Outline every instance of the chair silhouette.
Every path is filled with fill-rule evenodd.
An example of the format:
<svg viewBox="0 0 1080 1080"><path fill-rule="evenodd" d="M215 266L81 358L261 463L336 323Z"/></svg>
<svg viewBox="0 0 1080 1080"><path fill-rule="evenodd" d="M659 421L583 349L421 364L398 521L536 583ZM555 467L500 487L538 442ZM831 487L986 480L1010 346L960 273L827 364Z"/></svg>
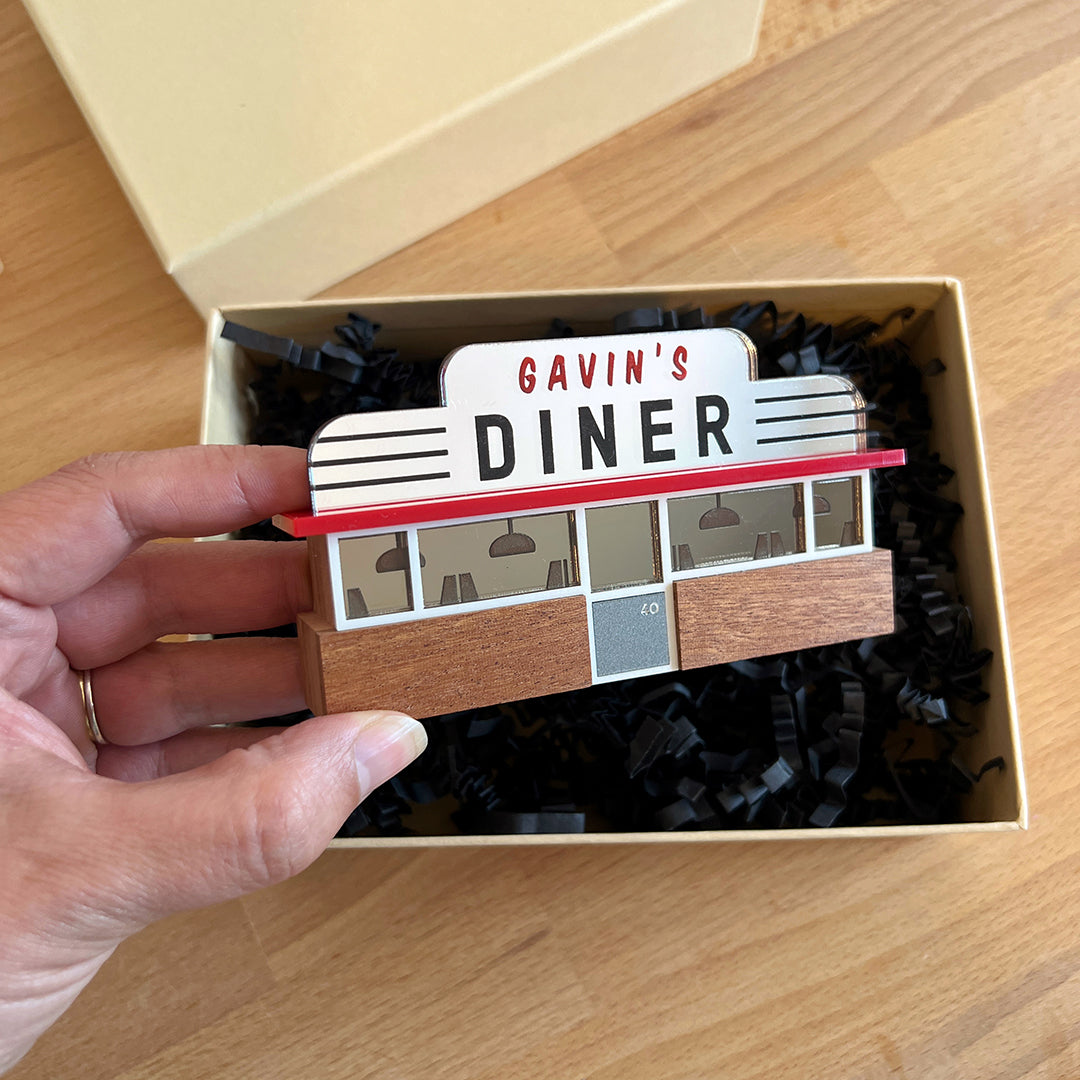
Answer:
<svg viewBox="0 0 1080 1080"><path fill-rule="evenodd" d="M695 562L689 544L683 543L674 547L673 556L673 569L678 570L689 570L695 568Z"/></svg>
<svg viewBox="0 0 1080 1080"><path fill-rule="evenodd" d="M475 601L479 599L478 593L471 573L466 572L457 575L449 574L443 577L440 601L441 606Z"/></svg>
<svg viewBox="0 0 1080 1080"><path fill-rule="evenodd" d="M440 601L440 605L447 605L459 603L456 575L450 574L444 576L443 579Z"/></svg>
<svg viewBox="0 0 1080 1080"><path fill-rule="evenodd" d="M364 617L368 616L369 612L361 589L357 587L347 588L346 595L346 614L347 618L352 619Z"/></svg>
<svg viewBox="0 0 1080 1080"><path fill-rule="evenodd" d="M758 533L753 557L755 560L785 555L785 550L782 537L779 532L774 531L770 533Z"/></svg>
<svg viewBox="0 0 1080 1080"><path fill-rule="evenodd" d="M462 603L474 601L479 599L477 591L475 587L471 573L461 573L459 576L460 600Z"/></svg>

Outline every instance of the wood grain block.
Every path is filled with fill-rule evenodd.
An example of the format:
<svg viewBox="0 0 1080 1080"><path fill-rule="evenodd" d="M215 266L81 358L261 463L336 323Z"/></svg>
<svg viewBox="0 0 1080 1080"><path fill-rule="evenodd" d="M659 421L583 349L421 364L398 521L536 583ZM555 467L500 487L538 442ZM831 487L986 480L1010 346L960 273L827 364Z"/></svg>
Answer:
<svg viewBox="0 0 1080 1080"><path fill-rule="evenodd" d="M334 604L327 536L309 537L307 541L311 577L313 604L314 611L327 622L332 622L334 618Z"/></svg>
<svg viewBox="0 0 1080 1080"><path fill-rule="evenodd" d="M398 710L421 717L588 686L591 676L585 597L578 595L490 610L465 613L340 632L314 613L299 616L298 625L308 705L316 713L377 708Z"/></svg>
<svg viewBox="0 0 1080 1080"><path fill-rule="evenodd" d="M894 627L892 556L888 550L878 549L868 552L679 581L674 585L680 667L686 669L828 644L833 642L891 633Z"/></svg>

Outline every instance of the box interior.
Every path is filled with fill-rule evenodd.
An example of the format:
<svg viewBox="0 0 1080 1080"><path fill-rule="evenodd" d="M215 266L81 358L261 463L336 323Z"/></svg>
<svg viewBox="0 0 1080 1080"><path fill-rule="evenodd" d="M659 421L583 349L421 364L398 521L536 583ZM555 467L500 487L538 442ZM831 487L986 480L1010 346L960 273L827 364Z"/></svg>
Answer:
<svg viewBox="0 0 1080 1080"><path fill-rule="evenodd" d="M903 336L918 364L940 357L946 370L924 382L932 406L934 447L956 472L947 494L963 503L964 512L954 537L954 548L962 553L958 583L973 616L977 645L993 650L994 658L983 674L989 701L960 714L977 725L980 732L964 745L973 763L1001 756L1006 769L986 774L962 803L962 821L951 825L842 826L831 829L749 829L679 833L589 833L561 839L574 841L788 839L800 836L917 834L955 829L1012 829L1026 827L1027 811L1008 643L972 366L959 283L945 279L706 285L515 295L364 299L236 308L213 312L209 322L202 442L244 443L252 410L246 388L254 364L243 350L219 337L225 319L314 346L333 338L333 328L353 310L382 325L379 344L399 348L401 359L430 359L469 342L545 337L553 317L566 321L579 333L608 332L614 315L635 307L689 308L701 306L711 313L747 301L774 299L781 311L797 311L833 323L864 315L883 324L900 309L913 308L915 313L904 325ZM559 843L559 836L421 836L335 841L340 846L502 842Z"/></svg>

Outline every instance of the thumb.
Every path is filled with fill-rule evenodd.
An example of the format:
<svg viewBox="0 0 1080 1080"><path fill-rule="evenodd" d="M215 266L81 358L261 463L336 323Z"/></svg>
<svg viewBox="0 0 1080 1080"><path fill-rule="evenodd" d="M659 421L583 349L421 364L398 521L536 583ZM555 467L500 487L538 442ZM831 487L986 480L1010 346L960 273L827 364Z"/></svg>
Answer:
<svg viewBox="0 0 1080 1080"><path fill-rule="evenodd" d="M225 900L286 879L304 869L322 852L346 818L367 795L415 759L428 743L423 725L399 712L337 714L311 719L191 771L144 783L118 785L109 792L114 836L125 838L112 857L126 867L126 887L114 893L114 902L127 895L131 909L116 914L141 924L174 912Z"/></svg>

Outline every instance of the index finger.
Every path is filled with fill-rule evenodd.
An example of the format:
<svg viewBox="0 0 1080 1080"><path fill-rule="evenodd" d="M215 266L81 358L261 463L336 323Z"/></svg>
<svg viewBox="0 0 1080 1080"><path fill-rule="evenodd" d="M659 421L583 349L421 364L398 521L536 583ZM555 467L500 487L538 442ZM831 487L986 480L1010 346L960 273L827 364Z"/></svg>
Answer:
<svg viewBox="0 0 1080 1080"><path fill-rule="evenodd" d="M71 597L99 580L133 550L152 538L209 536L230 531L309 503L305 450L289 447L231 446L193 446L169 450L95 455L67 466L24 487L0 495L0 520L5 534L0 550L0 594L33 605L51 605Z"/></svg>

